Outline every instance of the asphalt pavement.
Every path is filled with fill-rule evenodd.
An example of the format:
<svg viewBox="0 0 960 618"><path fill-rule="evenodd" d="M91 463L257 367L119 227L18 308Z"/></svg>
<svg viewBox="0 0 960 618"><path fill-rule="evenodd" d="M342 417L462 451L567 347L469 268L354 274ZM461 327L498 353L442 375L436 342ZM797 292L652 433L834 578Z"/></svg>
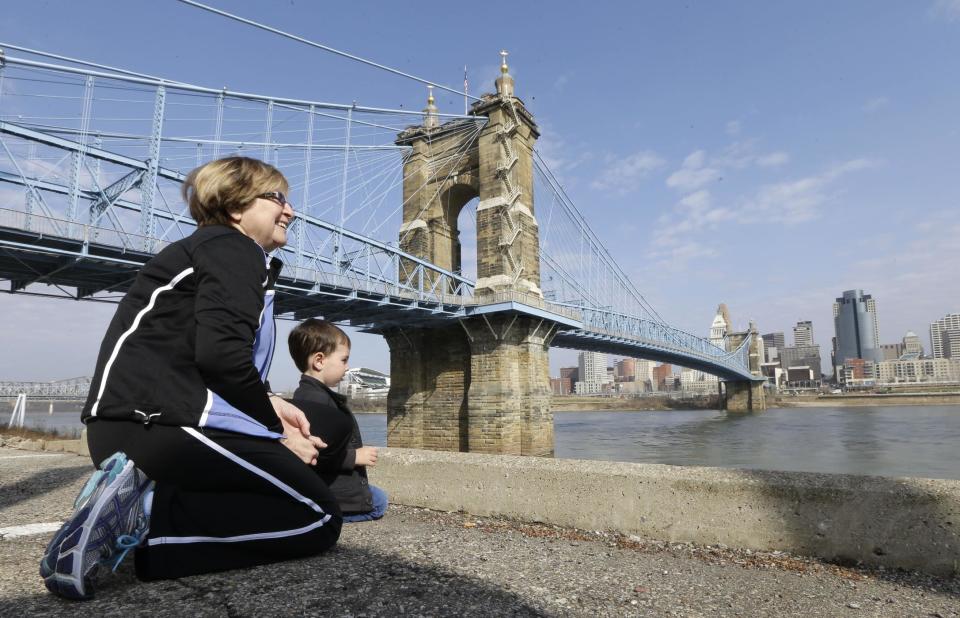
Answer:
<svg viewBox="0 0 960 618"><path fill-rule="evenodd" d="M405 616L793 616L960 617L960 579L835 565L776 552L752 552L723 547L665 543L642 538L392 505L382 521L346 525L338 547L323 556L254 568L161 582L141 583L134 577L131 560L102 582L93 601L69 602L47 594L36 568L52 527L69 516L74 497L91 471L89 460L80 456L0 448L0 616Z"/></svg>

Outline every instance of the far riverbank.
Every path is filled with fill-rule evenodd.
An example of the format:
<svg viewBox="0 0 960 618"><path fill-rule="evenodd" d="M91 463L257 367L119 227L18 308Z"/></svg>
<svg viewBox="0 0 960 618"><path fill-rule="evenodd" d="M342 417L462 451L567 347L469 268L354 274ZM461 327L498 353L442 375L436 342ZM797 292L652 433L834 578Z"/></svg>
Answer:
<svg viewBox="0 0 960 618"><path fill-rule="evenodd" d="M717 395L684 397L662 395L640 397L600 397L578 396L554 396L551 400L551 412L593 412L622 411L626 412L647 411L719 409L719 400ZM386 414L386 401L382 399L372 399L354 398L349 401L350 409L356 414Z"/></svg>
<svg viewBox="0 0 960 618"><path fill-rule="evenodd" d="M828 394L816 396L781 396L768 400L768 407L852 407L875 406L917 406L960 405L960 393L878 393L876 394Z"/></svg>
<svg viewBox="0 0 960 618"><path fill-rule="evenodd" d="M550 409L554 412L654 412L670 410L720 410L720 401L718 395L705 395L690 397L680 397L668 395L655 395L643 397L582 397L575 395L553 396L550 402ZM863 393L844 395L777 395L767 399L767 408L832 408L878 406L960 406L960 393ZM387 414L387 402L382 399L350 399L350 409L359 414Z"/></svg>
<svg viewBox="0 0 960 618"><path fill-rule="evenodd" d="M680 397L673 395L655 395L640 397L595 397L575 396L554 396L551 400L551 412L633 412L683 410L700 410L721 409L719 397L715 395ZM782 395L767 398L767 408L899 406L960 406L960 393L884 393L880 394L833 394L788 396ZM385 399L351 399L350 408L357 414L386 414L386 403Z"/></svg>

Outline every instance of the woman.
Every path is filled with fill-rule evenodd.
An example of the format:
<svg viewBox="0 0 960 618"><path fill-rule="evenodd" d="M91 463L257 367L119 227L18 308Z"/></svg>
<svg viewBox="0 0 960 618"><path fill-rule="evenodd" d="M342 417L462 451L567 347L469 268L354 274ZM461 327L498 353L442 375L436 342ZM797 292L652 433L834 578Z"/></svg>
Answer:
<svg viewBox="0 0 960 618"><path fill-rule="evenodd" d="M168 246L144 266L115 313L102 345L83 416L93 462L103 462L77 498L76 511L49 544L39 569L49 590L71 599L92 597L95 575L105 566L115 567L134 547L137 576L145 581L244 567L319 553L337 543L342 519L334 497L308 464L315 464L324 442L310 435L310 427L301 410L270 394L265 381L274 350L273 287L282 264L267 254L285 244L293 211L285 196L289 185L278 169L252 158L232 157L211 162L192 171L183 184L183 196L198 227L192 235ZM343 427L313 429L333 445L347 441Z"/></svg>

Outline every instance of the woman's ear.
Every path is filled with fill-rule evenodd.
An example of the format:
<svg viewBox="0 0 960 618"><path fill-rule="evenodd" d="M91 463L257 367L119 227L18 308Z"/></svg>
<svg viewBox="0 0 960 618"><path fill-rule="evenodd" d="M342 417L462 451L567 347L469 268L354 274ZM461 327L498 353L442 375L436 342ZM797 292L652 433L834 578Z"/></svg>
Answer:
<svg viewBox="0 0 960 618"><path fill-rule="evenodd" d="M239 208L231 208L228 212L232 222L236 223L240 223L242 219L242 214L243 210Z"/></svg>

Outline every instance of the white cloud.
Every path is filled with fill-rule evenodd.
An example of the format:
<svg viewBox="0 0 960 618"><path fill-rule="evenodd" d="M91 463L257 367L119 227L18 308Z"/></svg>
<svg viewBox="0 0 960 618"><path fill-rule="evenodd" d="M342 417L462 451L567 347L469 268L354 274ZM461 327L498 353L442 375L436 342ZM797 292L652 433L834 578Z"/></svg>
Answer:
<svg viewBox="0 0 960 618"><path fill-rule="evenodd" d="M929 13L932 17L944 19L949 22L960 21L960 0L936 0L929 9Z"/></svg>
<svg viewBox="0 0 960 618"><path fill-rule="evenodd" d="M648 257L653 260L657 269L664 269L674 272L685 270L689 263L695 261L717 256L716 250L700 242L687 239L663 248L657 249L649 253Z"/></svg>
<svg viewBox="0 0 960 618"><path fill-rule="evenodd" d="M719 171L710 167L705 167L706 153L702 150L697 150L686 157L680 169L669 176L666 181L667 186L677 189L683 192L693 192L707 183L719 177Z"/></svg>
<svg viewBox="0 0 960 618"><path fill-rule="evenodd" d="M565 185L569 179L564 178L564 173L574 169L581 164L594 158L594 154L588 149L584 147L575 147L571 145L557 132L553 130L552 125L547 119L537 119L542 132L535 148L550 170L554 172Z"/></svg>
<svg viewBox="0 0 960 618"><path fill-rule="evenodd" d="M623 194L636 190L639 186L641 181L652 172L661 168L665 165L665 161L652 151L644 150L620 159L614 159L613 163L595 180L590 185L596 189Z"/></svg>
<svg viewBox="0 0 960 618"><path fill-rule="evenodd" d="M868 99L862 106L862 110L869 113L875 112L885 107L889 104L889 99L883 96L879 96Z"/></svg>
<svg viewBox="0 0 960 618"><path fill-rule="evenodd" d="M775 167L789 163L790 157L788 153L782 151L778 151L768 154L759 156L756 160L757 165L764 167Z"/></svg>
<svg viewBox="0 0 960 618"><path fill-rule="evenodd" d="M697 258L712 257L717 255L708 238L700 233L716 230L722 225L734 222L742 224L773 222L795 224L820 217L820 209L834 199L836 191L834 183L847 174L874 166L875 162L865 159L853 159L833 166L816 175L789 181L761 186L754 195L741 201L738 206L716 205L710 191L701 188L682 197L672 208L657 219L657 227L654 231L648 258L659 267L681 270L689 262ZM684 168L693 171L701 170L707 157L703 151L694 151L684 162ZM786 162L786 153L773 153L771 160Z"/></svg>
<svg viewBox="0 0 960 618"><path fill-rule="evenodd" d="M788 224L795 224L814 219L820 216L820 207L831 200L833 196L830 192L833 183L847 174L876 166L875 162L865 159L855 159L835 165L819 174L789 181L762 186L753 197L747 199L738 211L738 218L745 223L760 218Z"/></svg>

